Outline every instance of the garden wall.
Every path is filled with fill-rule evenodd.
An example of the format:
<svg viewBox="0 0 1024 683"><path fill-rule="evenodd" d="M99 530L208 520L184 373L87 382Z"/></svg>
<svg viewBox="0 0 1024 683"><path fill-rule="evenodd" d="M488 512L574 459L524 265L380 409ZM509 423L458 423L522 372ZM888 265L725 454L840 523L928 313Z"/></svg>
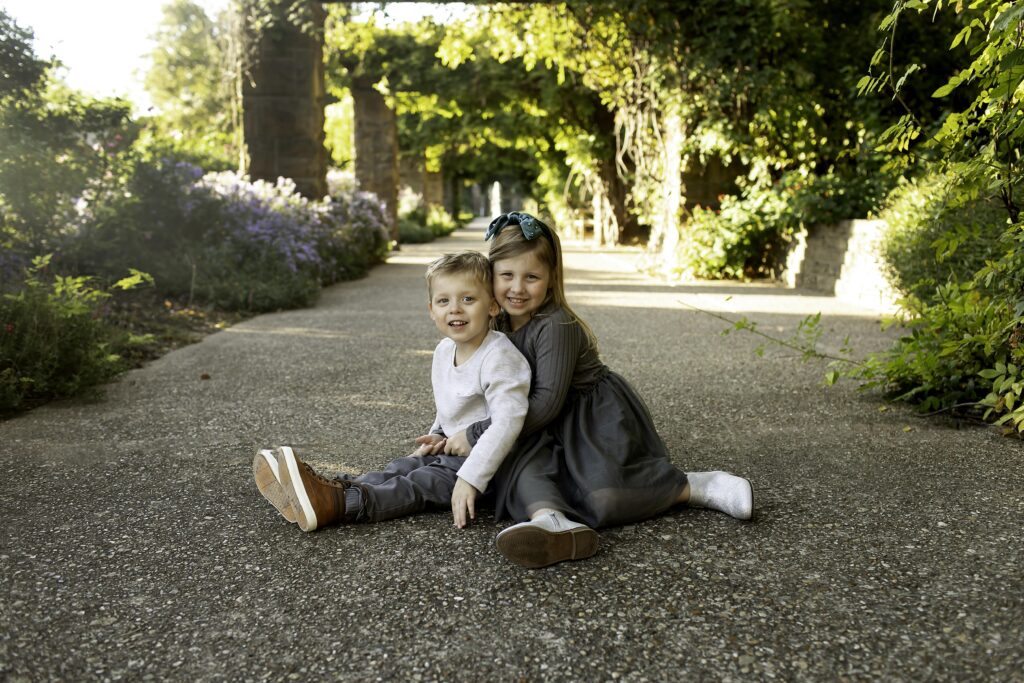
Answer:
<svg viewBox="0 0 1024 683"><path fill-rule="evenodd" d="M788 252L782 277L787 286L831 294L844 301L880 312L893 312L896 308L897 294L885 278L879 246L885 225L881 220L843 220L837 224L814 226L797 234Z"/></svg>

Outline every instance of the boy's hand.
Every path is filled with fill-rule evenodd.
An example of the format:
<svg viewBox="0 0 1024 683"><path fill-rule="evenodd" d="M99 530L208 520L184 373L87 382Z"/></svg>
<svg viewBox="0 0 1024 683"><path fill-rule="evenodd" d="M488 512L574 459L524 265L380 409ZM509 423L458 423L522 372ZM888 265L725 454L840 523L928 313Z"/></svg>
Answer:
<svg viewBox="0 0 1024 683"><path fill-rule="evenodd" d="M419 445L412 454L417 456L428 455L435 455L441 452L445 448L446 438L442 435L433 433L415 438L415 442Z"/></svg>
<svg viewBox="0 0 1024 683"><path fill-rule="evenodd" d="M475 520L476 513L475 506L475 500L479 495L479 491L473 486L461 478L458 478L453 490L452 497L452 506L454 525L458 528L464 528L470 520Z"/></svg>
<svg viewBox="0 0 1024 683"><path fill-rule="evenodd" d="M459 456L468 456L473 448L469 443L464 430L448 438L444 446L444 453Z"/></svg>

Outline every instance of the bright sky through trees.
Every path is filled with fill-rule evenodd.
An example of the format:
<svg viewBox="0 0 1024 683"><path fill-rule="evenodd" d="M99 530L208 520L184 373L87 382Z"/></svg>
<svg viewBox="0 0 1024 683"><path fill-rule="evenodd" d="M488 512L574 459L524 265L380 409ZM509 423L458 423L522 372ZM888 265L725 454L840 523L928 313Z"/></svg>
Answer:
<svg viewBox="0 0 1024 683"><path fill-rule="evenodd" d="M162 3L158 0L96 0L86 3L69 0L42 3L37 0L4 0L3 8L20 25L31 29L36 36L35 49L41 57L56 56L65 66L64 77L71 86L97 96L127 96L141 113L149 106L149 100L142 86L141 75L147 64L145 56L154 46L150 38L160 21ZM226 5L227 0L195 0L209 13L215 13Z"/></svg>
<svg viewBox="0 0 1024 683"><path fill-rule="evenodd" d="M153 48L151 37L160 21L162 4L161 0L95 0L88 2L73 0L57 0L50 2L35 0L3 0L2 8L21 26L31 28L36 36L35 51L42 57L55 56L65 64L64 77L71 86L97 96L127 96L135 105L137 113L143 113L151 104L142 84L142 74L148 66L146 56ZM420 17L435 14L442 20L458 10L458 4L447 6L425 3L401 2L388 5L387 14L399 20L414 20ZM211 17L228 5L229 0L195 0Z"/></svg>

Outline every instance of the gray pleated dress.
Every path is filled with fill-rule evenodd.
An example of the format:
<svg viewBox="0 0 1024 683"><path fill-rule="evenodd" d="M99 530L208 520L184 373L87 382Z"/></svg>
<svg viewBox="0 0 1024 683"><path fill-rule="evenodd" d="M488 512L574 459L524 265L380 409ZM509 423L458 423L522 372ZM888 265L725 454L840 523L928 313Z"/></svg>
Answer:
<svg viewBox="0 0 1024 683"><path fill-rule="evenodd" d="M560 510L567 516L596 528L648 519L670 509L687 483L686 474L671 463L664 443L656 431L648 408L626 380L603 365L583 330L563 309L549 303L518 331L503 330L530 363L533 372L528 411L522 433L492 481L496 518L527 521L533 511L544 507ZM466 431L472 445L490 422L482 421Z"/></svg>

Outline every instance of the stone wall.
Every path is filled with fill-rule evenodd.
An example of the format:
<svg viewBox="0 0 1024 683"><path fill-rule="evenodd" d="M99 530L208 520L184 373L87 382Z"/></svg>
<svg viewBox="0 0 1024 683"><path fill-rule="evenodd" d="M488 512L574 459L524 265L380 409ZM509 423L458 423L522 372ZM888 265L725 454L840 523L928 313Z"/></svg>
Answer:
<svg viewBox="0 0 1024 683"><path fill-rule="evenodd" d="M835 295L838 299L881 312L895 311L897 295L884 276L883 265L879 252L879 245L885 225L881 220L846 220L834 225L815 226L798 234L788 252L782 278L788 286Z"/></svg>
<svg viewBox="0 0 1024 683"><path fill-rule="evenodd" d="M243 94L243 127L248 159L247 173L253 178L274 182L279 177L291 178L302 195L318 199L326 194L327 153L324 144L324 113L325 99L322 42L319 38L293 25L284 17L280 17L277 26L261 35L256 46L256 59L250 79L244 79ZM322 31L325 11L319 2L310 2L309 7L315 31Z"/></svg>
<svg viewBox="0 0 1024 683"><path fill-rule="evenodd" d="M355 78L351 87L354 109L354 137L355 171L360 189L374 193L385 203L392 239L398 240L397 221L399 175L396 114L388 107L382 94L375 89L373 80L362 78Z"/></svg>

